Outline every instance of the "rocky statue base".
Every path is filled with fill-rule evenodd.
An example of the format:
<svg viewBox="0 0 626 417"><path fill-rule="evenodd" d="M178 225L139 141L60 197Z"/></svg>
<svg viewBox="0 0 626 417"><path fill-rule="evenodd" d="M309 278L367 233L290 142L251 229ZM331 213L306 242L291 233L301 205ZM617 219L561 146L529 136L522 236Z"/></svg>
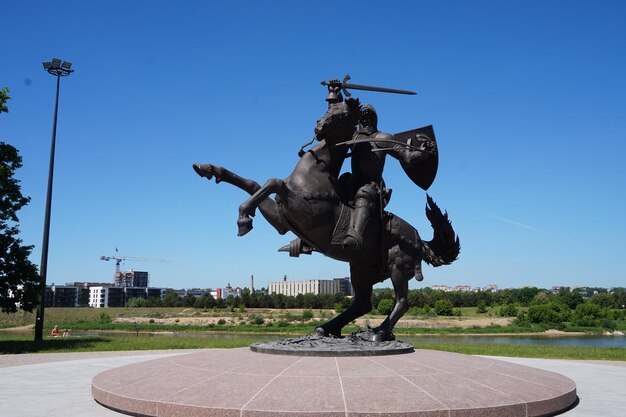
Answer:
<svg viewBox="0 0 626 417"><path fill-rule="evenodd" d="M368 329L342 337L326 337L319 335L312 335L275 341L258 342L251 345L250 348L253 352L282 355L303 356L337 357L354 356L378 356L411 353L415 351L412 345L397 340L378 342L372 342L371 339L374 335L373 331Z"/></svg>

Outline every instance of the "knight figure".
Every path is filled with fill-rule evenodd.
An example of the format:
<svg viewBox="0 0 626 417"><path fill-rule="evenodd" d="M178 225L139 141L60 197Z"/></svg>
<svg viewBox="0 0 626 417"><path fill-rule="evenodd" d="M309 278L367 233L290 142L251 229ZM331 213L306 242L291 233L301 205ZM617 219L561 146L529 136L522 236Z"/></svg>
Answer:
<svg viewBox="0 0 626 417"><path fill-rule="evenodd" d="M373 105L367 104L362 107L358 128L354 135L352 142L351 165L351 186L354 191L353 208L350 225L342 245L347 249L358 249L362 247L365 229L372 215L382 215L382 210L389 201L391 194L391 190L386 188L382 175L384 168L386 155L390 155L399 160L405 171L418 171L422 162L436 157L436 148L433 141L423 135L409 135L406 141L395 140L393 135L378 130L378 117Z"/></svg>

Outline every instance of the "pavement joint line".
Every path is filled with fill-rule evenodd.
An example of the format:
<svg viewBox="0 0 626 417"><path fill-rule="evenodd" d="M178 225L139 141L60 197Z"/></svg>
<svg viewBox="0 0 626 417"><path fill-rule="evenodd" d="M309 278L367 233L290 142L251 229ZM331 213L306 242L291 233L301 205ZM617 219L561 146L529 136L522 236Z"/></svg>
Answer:
<svg viewBox="0 0 626 417"><path fill-rule="evenodd" d="M345 393L344 389L341 375L339 370L338 359L339 358L335 357L335 363L341 389L342 397L344 405L344 409L345 417L348 417L347 402L346 403Z"/></svg>
<svg viewBox="0 0 626 417"><path fill-rule="evenodd" d="M253 396L243 405L240 411L240 417L243 417L243 412L246 407L251 402L267 387L285 372L294 366L298 363L300 363L304 358L305 357L301 357L301 358L297 360L290 365L284 369L280 373L276 375L269 381Z"/></svg>
<svg viewBox="0 0 626 417"><path fill-rule="evenodd" d="M401 375L394 370L378 362L371 358L369 358L369 360L384 368L388 369L407 382L426 394L428 396L443 406L448 412L448 416L450 417L451 415L451 408L446 405L426 391L405 377L405 376Z"/></svg>

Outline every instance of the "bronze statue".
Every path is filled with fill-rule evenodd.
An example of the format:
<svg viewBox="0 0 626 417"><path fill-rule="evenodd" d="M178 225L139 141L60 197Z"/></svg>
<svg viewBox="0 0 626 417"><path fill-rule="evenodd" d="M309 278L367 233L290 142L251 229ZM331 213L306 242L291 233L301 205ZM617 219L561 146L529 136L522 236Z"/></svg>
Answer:
<svg viewBox="0 0 626 417"><path fill-rule="evenodd" d="M352 304L343 312L315 330L325 336L340 336L343 326L372 310L371 299L373 284L391 278L396 296L393 310L380 326L373 330L372 341L394 340L392 329L408 308L408 281L413 277L422 281L421 260L435 266L450 264L459 256L460 244L447 215L442 213L431 197L427 195L426 214L434 230L433 240L423 242L415 228L398 216L383 209L391 194L385 187L382 176L386 154L398 159L408 176L419 186L426 189L432 184L437 168L437 149L432 125L392 136L378 131L375 111L372 106L361 106L359 100L351 97L347 88L407 94L412 92L349 84L346 77L343 82L333 80L321 83L328 86L328 110L315 127L315 145L306 152L301 148L300 159L291 174L283 180L271 178L261 187L258 183L241 177L222 167L208 164L193 164L194 169L200 176L229 183L249 193L251 197L239 207L238 235L243 236L252 229L252 218L257 208L268 222L281 234L291 231L298 237L288 245L280 249L296 256L316 251L337 260L349 262L354 296ZM339 176L342 165L351 150L353 173ZM275 201L269 198L274 193ZM344 101L342 90L347 97Z"/></svg>

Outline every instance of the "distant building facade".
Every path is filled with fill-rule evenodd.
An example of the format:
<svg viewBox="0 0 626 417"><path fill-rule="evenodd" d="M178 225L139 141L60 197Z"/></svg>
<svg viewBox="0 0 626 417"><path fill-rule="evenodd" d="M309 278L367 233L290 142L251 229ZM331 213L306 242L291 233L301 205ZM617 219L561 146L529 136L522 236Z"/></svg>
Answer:
<svg viewBox="0 0 626 417"><path fill-rule="evenodd" d="M112 286L106 287L100 286L98 287L90 287L89 303L89 307L97 308L118 307L124 307L130 298L135 298L163 298L165 293L165 288L137 287L122 287Z"/></svg>
<svg viewBox="0 0 626 417"><path fill-rule="evenodd" d="M268 294L280 294L288 296L295 296L301 294L312 293L317 295L324 293L332 294L341 293L345 295L352 295L352 288L350 284L349 278L337 278L328 280L318 279L298 281L287 281L286 278L281 281L277 281L269 282L268 287Z"/></svg>
<svg viewBox="0 0 626 417"><path fill-rule="evenodd" d="M149 287L149 273L145 271L136 271L132 270L121 272L115 274L115 285L122 287Z"/></svg>
<svg viewBox="0 0 626 417"><path fill-rule="evenodd" d="M44 296L44 305L47 307L77 307L79 304L79 288L76 286L56 285L46 286L46 292Z"/></svg>

